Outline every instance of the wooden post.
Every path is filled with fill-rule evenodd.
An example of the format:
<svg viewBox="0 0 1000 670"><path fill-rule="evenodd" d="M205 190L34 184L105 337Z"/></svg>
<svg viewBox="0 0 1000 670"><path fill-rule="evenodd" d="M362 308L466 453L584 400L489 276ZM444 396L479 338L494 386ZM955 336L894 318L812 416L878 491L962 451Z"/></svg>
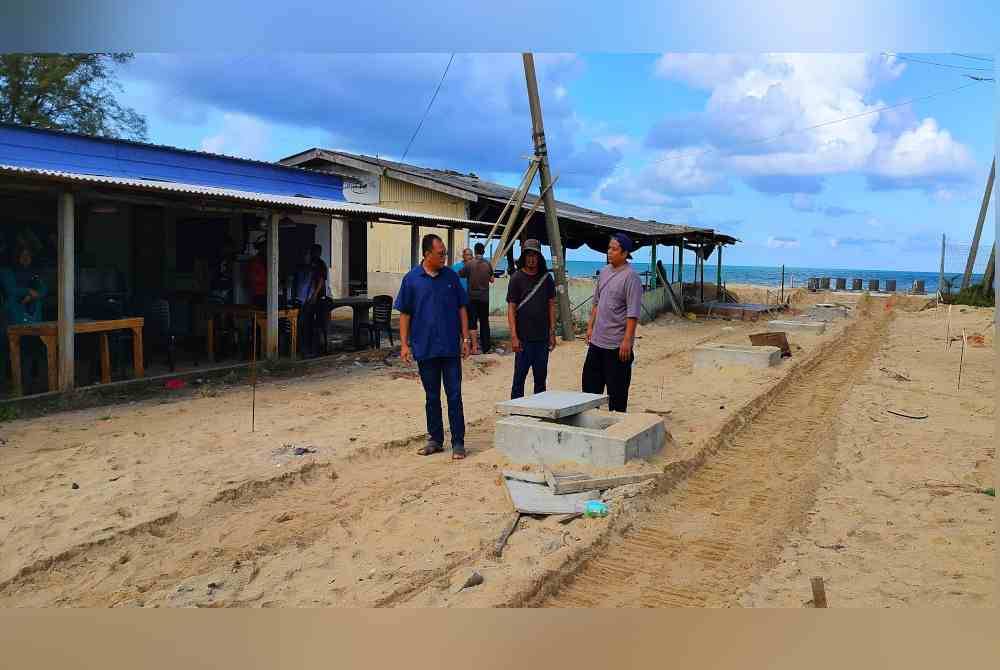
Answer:
<svg viewBox="0 0 1000 670"><path fill-rule="evenodd" d="M722 288L723 284L722 279L722 257L723 245L719 244L717 247L717 287L716 300L722 301Z"/></svg>
<svg viewBox="0 0 1000 670"><path fill-rule="evenodd" d="M75 200L72 193L64 192L59 195L58 204L58 286L57 290L58 316L57 332L58 378L59 390L64 392L74 389L74 318L75 271L74 216ZM51 380L54 376L51 367L48 372ZM49 365L53 365L54 357L49 356Z"/></svg>
<svg viewBox="0 0 1000 670"><path fill-rule="evenodd" d="M970 284L973 268L979 245L983 227L989 204L995 176L995 157L994 157L985 190L978 219L961 284L962 289L968 288Z"/></svg>
<svg viewBox="0 0 1000 670"><path fill-rule="evenodd" d="M984 285L988 291L994 291L995 267L996 243L991 246L991 253L984 273L984 277L983 281Z"/></svg>
<svg viewBox="0 0 1000 670"><path fill-rule="evenodd" d="M705 259L704 255L705 245L701 244L697 253L697 256L700 261L700 301L704 304L704 283Z"/></svg>
<svg viewBox="0 0 1000 670"><path fill-rule="evenodd" d="M682 310L684 307L684 290L683 286L684 282L683 271L684 243L684 238L682 235L678 251L678 281L680 285L679 296Z"/></svg>
<svg viewBox="0 0 1000 670"><path fill-rule="evenodd" d="M269 359L275 359L278 355L278 303L279 269L279 213L270 214L267 236L268 251L267 256L267 300L266 323L266 354Z"/></svg>
<svg viewBox="0 0 1000 670"><path fill-rule="evenodd" d="M447 235L447 262L450 267L454 263L457 256L454 249L455 243L455 232L454 228L448 228Z"/></svg>
<svg viewBox="0 0 1000 670"><path fill-rule="evenodd" d="M943 300L944 294L944 268L946 248L946 234L942 234L941 252L939 272L938 294Z"/></svg>
<svg viewBox="0 0 1000 670"><path fill-rule="evenodd" d="M331 232L330 236L331 244L331 262L330 266L331 280L331 292L334 298L344 298L350 295L349 255L350 243L350 225L347 220L336 217L331 217Z"/></svg>
<svg viewBox="0 0 1000 670"><path fill-rule="evenodd" d="M421 261L421 246L419 226L415 225L411 225L410 246L410 262L411 268L417 266Z"/></svg>
<svg viewBox="0 0 1000 670"><path fill-rule="evenodd" d="M782 304L784 301L784 296L785 274L785 268L784 263L781 267L781 298Z"/></svg>
<svg viewBox="0 0 1000 670"><path fill-rule="evenodd" d="M573 319L569 296L565 264L565 257L556 210L556 205L551 182L540 101L538 91L532 53L523 53L523 60L532 120L535 155L539 160L540 183L545 209L546 226L552 255L552 267L555 279L557 304L562 323L563 339L567 341L575 341L575 336Z"/></svg>
<svg viewBox="0 0 1000 670"><path fill-rule="evenodd" d="M650 279L652 289L655 289L657 284L657 274L656 270L657 256L657 240L653 239L651 243L650 260L650 268L651 272Z"/></svg>

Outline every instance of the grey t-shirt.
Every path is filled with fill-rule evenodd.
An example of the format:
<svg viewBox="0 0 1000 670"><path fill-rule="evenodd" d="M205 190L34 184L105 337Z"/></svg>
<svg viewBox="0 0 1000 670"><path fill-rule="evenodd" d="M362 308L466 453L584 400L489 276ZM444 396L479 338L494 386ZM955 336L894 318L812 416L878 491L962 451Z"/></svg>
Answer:
<svg viewBox="0 0 1000 670"><path fill-rule="evenodd" d="M594 293L593 301L597 308L597 313L591 337L591 344L604 349L618 349L624 338L627 318L640 318L642 303L642 284L639 276L630 263L626 263L616 270L610 263L600 271Z"/></svg>

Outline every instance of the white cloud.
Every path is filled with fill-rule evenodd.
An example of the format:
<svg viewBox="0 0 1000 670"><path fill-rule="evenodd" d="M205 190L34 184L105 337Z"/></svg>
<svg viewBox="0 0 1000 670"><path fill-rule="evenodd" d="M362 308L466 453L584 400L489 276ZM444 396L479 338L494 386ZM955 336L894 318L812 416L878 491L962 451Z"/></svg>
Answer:
<svg viewBox="0 0 1000 670"><path fill-rule="evenodd" d="M873 172L879 176L902 180L963 173L973 168L974 164L971 154L965 146L955 141L948 130L940 128L935 119L926 117L919 125L903 132L874 156Z"/></svg>
<svg viewBox="0 0 1000 670"><path fill-rule="evenodd" d="M264 160L264 152L270 136L268 125L260 120L248 115L235 113L224 113L223 118L223 127L219 133L204 138L201 143L201 149L208 152L261 160Z"/></svg>
<svg viewBox="0 0 1000 670"><path fill-rule="evenodd" d="M799 240L796 238L782 237L772 237L774 236L768 238L767 243L767 247L775 249L795 249L799 248L800 244Z"/></svg>
<svg viewBox="0 0 1000 670"><path fill-rule="evenodd" d="M794 194L803 190L803 178L812 178L810 193L818 191L825 176L852 172L869 175L872 188L920 188L933 192L929 179L966 179L973 166L969 150L957 141L931 117L918 121L909 110L879 111L886 103L872 97L876 84L899 77L905 66L895 58L866 54L667 54L658 59L655 70L657 76L676 79L711 92L702 112L691 116L668 118L651 132L646 142L652 147L684 155L700 147L710 150L699 158L700 181L718 183L726 176L743 177L751 187L765 192ZM667 188L673 185L670 180L661 180ZM659 172L659 167L649 166L649 172Z"/></svg>

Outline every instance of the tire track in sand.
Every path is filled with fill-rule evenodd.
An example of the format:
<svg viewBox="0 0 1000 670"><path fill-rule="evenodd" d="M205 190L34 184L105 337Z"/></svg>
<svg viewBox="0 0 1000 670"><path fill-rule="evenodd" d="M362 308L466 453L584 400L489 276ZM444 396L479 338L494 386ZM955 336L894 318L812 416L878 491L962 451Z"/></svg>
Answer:
<svg viewBox="0 0 1000 670"><path fill-rule="evenodd" d="M729 439L727 445L709 462L671 492L658 498L645 516L637 520L632 529L570 575L555 578L560 582L541 588L531 605L554 607L716 607L732 605L755 576L773 564L788 533L804 521L832 454L835 414L877 350L892 313L880 310L875 314L861 317L852 335L834 344L792 383L786 387L758 417Z"/></svg>

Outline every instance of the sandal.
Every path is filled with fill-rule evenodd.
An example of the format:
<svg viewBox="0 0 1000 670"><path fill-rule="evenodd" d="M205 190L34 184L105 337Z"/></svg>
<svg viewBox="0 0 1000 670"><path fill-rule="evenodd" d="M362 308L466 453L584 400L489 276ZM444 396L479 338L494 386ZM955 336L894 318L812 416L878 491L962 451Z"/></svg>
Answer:
<svg viewBox="0 0 1000 670"><path fill-rule="evenodd" d="M433 443L429 443L417 451L417 455L427 456L444 451L443 446Z"/></svg>
<svg viewBox="0 0 1000 670"><path fill-rule="evenodd" d="M466 458L466 452L463 450L459 451L453 451L452 460L461 460Z"/></svg>

